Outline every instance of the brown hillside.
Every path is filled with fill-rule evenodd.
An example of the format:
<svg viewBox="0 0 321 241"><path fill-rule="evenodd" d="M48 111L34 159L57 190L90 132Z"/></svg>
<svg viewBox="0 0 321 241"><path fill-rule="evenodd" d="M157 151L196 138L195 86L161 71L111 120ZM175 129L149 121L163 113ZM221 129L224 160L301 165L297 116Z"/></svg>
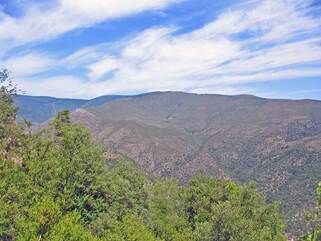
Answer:
<svg viewBox="0 0 321 241"><path fill-rule="evenodd" d="M261 189L267 193L270 199L282 201L282 208L287 217L290 231L297 231L297 227L304 228L300 225L303 208L313 205L314 191L317 181L321 179L321 102L309 100L269 100L246 95L238 96L206 95L189 94L177 92L165 92L148 95L137 98L130 98L112 102L105 105L78 110L72 114L73 121L83 123L91 129L97 139L109 153L124 153L150 174L158 176L175 176L184 182L199 170L215 177L236 179L241 182L252 180L256 181Z"/></svg>

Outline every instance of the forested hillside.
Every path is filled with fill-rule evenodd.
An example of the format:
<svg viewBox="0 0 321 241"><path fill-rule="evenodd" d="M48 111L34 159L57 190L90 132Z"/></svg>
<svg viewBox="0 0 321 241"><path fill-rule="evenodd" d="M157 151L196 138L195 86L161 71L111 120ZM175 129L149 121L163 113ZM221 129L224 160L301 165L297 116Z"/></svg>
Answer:
<svg viewBox="0 0 321 241"><path fill-rule="evenodd" d="M89 100L58 99L45 97L17 96L14 101L21 108L17 115L33 120L47 120L65 108L71 110L82 107L71 114L71 121L85 125L90 129L96 140L103 148L106 157L113 159L124 155L130 158L145 172L152 176L174 177L186 184L192 176L200 171L215 178L228 178L243 183L253 180L258 184L259 190L267 194L269 201L281 200L281 209L286 219L287 231L299 235L306 230L304 210L314 206L316 197L314 189L320 179L321 161L321 102L310 100L269 100L247 95L235 96L211 95L199 95L176 92L157 92L134 96L104 96ZM51 110L54 105L56 110Z"/></svg>
<svg viewBox="0 0 321 241"><path fill-rule="evenodd" d="M17 89L6 83L7 77L3 72L0 77L0 135L0 240L75 240L145 241L160 240L172 241L198 240L202 241L221 240L255 241L260 240L286 240L283 230L284 226L276 204L267 204L263 195L258 193L253 183L240 186L229 180L217 180L201 175L194 176L186 186L182 186L172 179L162 180L151 180L132 164L125 161L118 160L113 163L107 163L102 150L94 143L88 130L80 125L71 124L68 111L60 112L47 128L35 135L30 132L31 124L27 122L21 126L15 124L16 110L13 106L13 98Z"/></svg>

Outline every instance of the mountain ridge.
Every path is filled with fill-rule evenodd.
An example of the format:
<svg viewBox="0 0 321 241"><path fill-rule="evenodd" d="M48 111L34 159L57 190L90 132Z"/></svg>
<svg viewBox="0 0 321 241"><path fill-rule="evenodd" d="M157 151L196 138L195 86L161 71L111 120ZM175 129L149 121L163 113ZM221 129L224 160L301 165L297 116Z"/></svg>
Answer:
<svg viewBox="0 0 321 241"><path fill-rule="evenodd" d="M18 116L20 119L24 118L30 121L35 124L39 124L47 121L52 118L60 111L66 110L73 111L79 108L83 108L92 106L96 106L100 105L117 100L129 98L137 98L157 93L159 92L150 92L134 95L106 95L100 96L90 99L64 98L45 96L19 95L15 97L14 102L15 106L19 107Z"/></svg>
<svg viewBox="0 0 321 241"><path fill-rule="evenodd" d="M96 106L123 99L132 98L138 98L150 95L164 94L169 93L185 94L203 96L217 96L238 97L253 98L271 100L287 100L285 99L272 99L264 98L253 95L244 94L236 95L206 94L189 93L178 91L155 91L133 95L106 95L100 96L90 99L64 98L45 96L19 95L15 97L15 105L19 107L18 117L25 118L30 121L36 124L39 124L48 120L54 117L58 112L66 109L70 111L73 111L79 108L84 108L92 106ZM292 101L310 101L321 102L320 100L306 99Z"/></svg>

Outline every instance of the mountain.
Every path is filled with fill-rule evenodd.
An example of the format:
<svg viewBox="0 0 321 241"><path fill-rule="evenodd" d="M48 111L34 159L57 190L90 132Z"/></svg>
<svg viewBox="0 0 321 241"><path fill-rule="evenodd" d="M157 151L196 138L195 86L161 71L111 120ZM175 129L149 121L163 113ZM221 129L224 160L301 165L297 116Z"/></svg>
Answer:
<svg viewBox="0 0 321 241"><path fill-rule="evenodd" d="M302 210L315 204L315 196L314 191L317 183L321 178L321 102L310 100L270 100L247 95L234 96L212 95L201 95L176 92L152 93L138 98L128 98L114 101L98 106L90 106L77 110L71 114L73 121L85 124L90 129L98 142L105 148L106 154L110 157L124 154L133 160L150 175L166 177L173 176L185 183L194 173L201 172L219 178L234 179L241 183L252 180L256 182L261 190L265 192L270 200L280 200L282 204L282 211L287 216L288 230L293 233L298 232L304 227L302 223Z"/></svg>
<svg viewBox="0 0 321 241"><path fill-rule="evenodd" d="M80 107L87 102L86 100L76 99L67 99L48 97L38 97L32 96L20 95L15 97L15 105L19 107L18 117L26 118L34 123L40 123L45 121L51 118L58 112L67 109L72 111Z"/></svg>
<svg viewBox="0 0 321 241"><path fill-rule="evenodd" d="M137 95L108 95L102 96L95 98L86 100L82 99L60 98L49 97L45 96L36 96L20 95L16 96L14 101L16 106L19 107L18 118L24 118L30 121L35 124L39 124L44 122L52 118L60 111L66 110L73 111L79 108L83 108L92 106L96 106L108 103L116 100L130 98L136 98L150 95L155 93L151 92Z"/></svg>
<svg viewBox="0 0 321 241"><path fill-rule="evenodd" d="M79 108L99 105L113 101L119 99L126 98L129 96L113 95L109 95L103 96L88 100L78 99L58 98L42 96L36 97L37 96L20 95L15 97L15 105L19 107L18 117L25 118L31 121L36 124L44 122L52 118L60 111L64 110L68 110L73 111Z"/></svg>

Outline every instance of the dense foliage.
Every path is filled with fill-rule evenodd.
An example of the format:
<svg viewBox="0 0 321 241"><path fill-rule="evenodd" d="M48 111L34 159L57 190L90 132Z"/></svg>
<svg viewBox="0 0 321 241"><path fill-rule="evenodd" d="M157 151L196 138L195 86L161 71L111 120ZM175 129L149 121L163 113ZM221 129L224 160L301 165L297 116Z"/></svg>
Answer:
<svg viewBox="0 0 321 241"><path fill-rule="evenodd" d="M321 182L320 182L317 188L318 205L316 209L312 212L310 212L307 216L307 218L309 222L312 226L312 231L310 232L304 237L303 238L304 241L320 241L321 239Z"/></svg>
<svg viewBox="0 0 321 241"><path fill-rule="evenodd" d="M19 127L14 124L15 110L12 105L12 95L16 94L3 84L8 79L4 75L0 83L5 87L1 88L0 111L1 144L0 155L0 240L72 240L149 241L213 241L226 241L233 240L244 241L285 240L283 234L283 223L278 211L278 204L266 204L264 196L258 194L253 184L239 186L229 180L216 180L200 175L194 177L186 186L182 186L174 180L150 180L130 162L122 161L111 164L106 163L103 152L93 141L88 130L81 126L70 123L68 111L62 112L50 123L48 127L37 134L31 134L30 125Z"/></svg>

